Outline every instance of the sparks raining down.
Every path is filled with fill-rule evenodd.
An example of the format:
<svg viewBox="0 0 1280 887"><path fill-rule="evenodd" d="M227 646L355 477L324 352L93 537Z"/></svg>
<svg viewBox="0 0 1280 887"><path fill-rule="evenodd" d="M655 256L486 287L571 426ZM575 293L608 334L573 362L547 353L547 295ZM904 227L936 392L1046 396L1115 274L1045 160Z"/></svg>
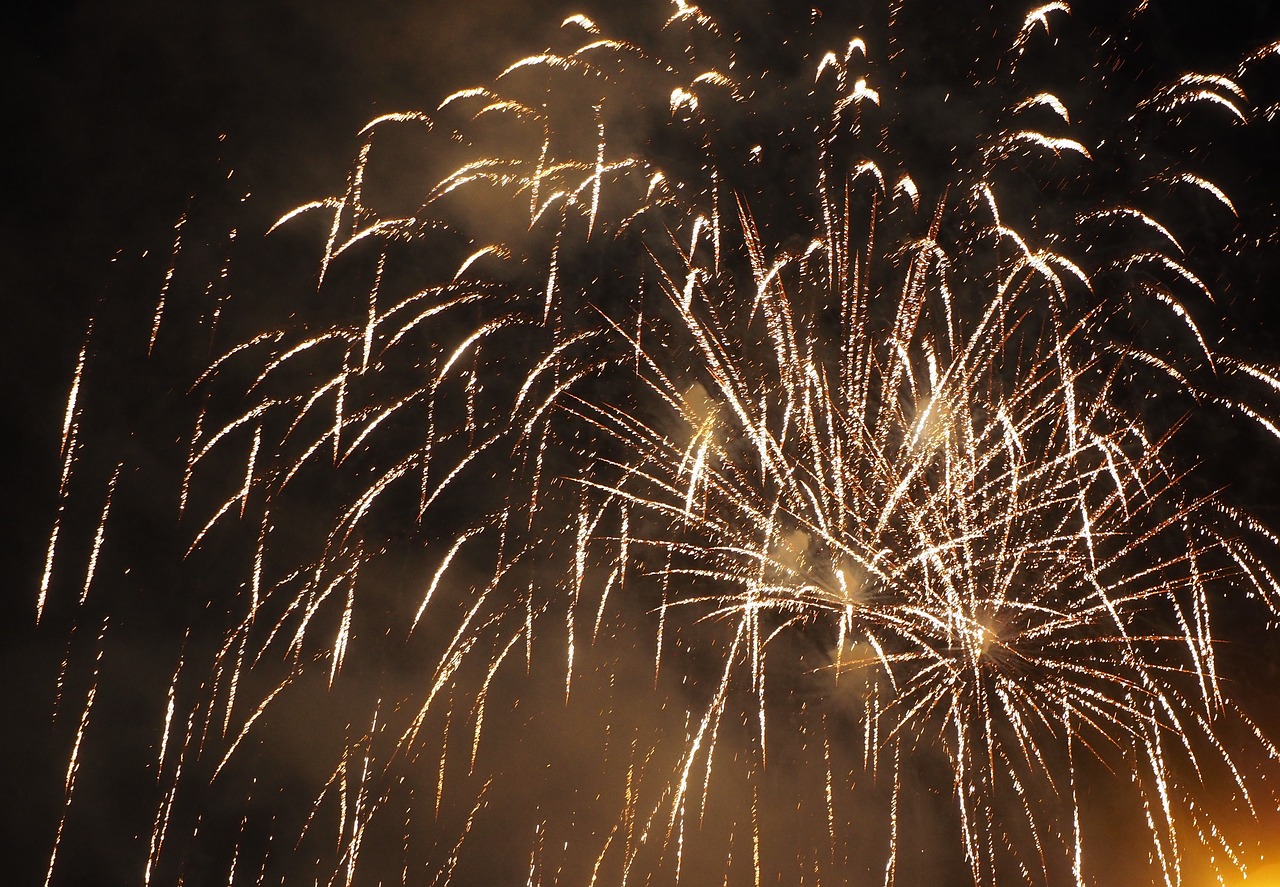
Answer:
<svg viewBox="0 0 1280 887"><path fill-rule="evenodd" d="M831 46L797 49L786 73L760 68L734 29L679 1L652 42L618 40L581 14L564 21L560 46L515 62L488 85L453 92L429 112L388 113L368 123L345 191L286 213L267 240L317 225L319 310L226 344L235 304L216 294L214 357L194 372L182 401L194 417L173 499L190 576L219 576L175 636L146 765L155 786L135 879L143 883L916 884L1101 884L1120 869L1136 883L1179 885L1248 866L1250 823L1274 823L1275 798L1261 786L1280 754L1233 697L1217 634L1223 605L1280 615L1280 587L1266 564L1277 539L1229 497L1198 482L1179 428L1188 412L1211 408L1280 439L1266 398L1280 392L1280 373L1216 347L1217 295L1201 271L1214 225L1236 225L1241 208L1195 164L1203 133L1252 124L1248 80L1280 54L1255 47L1231 74L1184 73L1132 97L1116 84L1134 40L1079 28L1062 2L981 29L992 54L935 72L913 42L903 2ZM116 462L73 590L64 521L94 370L82 352L67 407L59 508L37 601L41 617L111 607L101 560L129 473ZM390 135L421 140L434 183L411 214L379 210L379 144ZM103 633L75 738L45 883L55 883L79 828L75 776L96 742L89 709L106 690ZM179 237L144 350L180 338ZM1116 834L1141 848L1119 857Z"/></svg>

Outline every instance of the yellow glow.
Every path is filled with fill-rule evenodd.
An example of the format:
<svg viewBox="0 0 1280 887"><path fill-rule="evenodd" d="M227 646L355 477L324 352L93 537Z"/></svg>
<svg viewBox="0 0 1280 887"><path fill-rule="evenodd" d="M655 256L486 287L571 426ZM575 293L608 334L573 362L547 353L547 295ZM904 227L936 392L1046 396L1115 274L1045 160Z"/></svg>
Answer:
<svg viewBox="0 0 1280 887"><path fill-rule="evenodd" d="M1249 866L1247 876L1237 874L1225 878L1225 887L1280 887L1280 863L1268 863Z"/></svg>

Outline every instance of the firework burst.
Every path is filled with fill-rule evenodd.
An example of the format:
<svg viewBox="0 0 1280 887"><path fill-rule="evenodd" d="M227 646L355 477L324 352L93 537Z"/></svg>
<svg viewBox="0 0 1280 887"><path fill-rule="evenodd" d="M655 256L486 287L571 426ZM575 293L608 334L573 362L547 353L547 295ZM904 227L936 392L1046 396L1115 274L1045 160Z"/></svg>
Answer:
<svg viewBox="0 0 1280 887"><path fill-rule="evenodd" d="M562 46L515 62L488 85L454 92L430 113L392 113L370 121L345 191L286 214L284 231L324 219L316 281L326 306L238 341L194 374L184 400L197 412L176 491L190 575L243 568L243 582L190 619L171 671L152 771L156 787L141 881L161 883L219 867L231 882L764 883L914 883L941 869L972 883L1095 883L1109 808L1126 811L1146 845L1132 871L1154 883L1183 884L1202 855L1225 872L1247 855L1217 824L1216 805L1268 818L1275 799L1257 795L1250 762L1280 757L1226 690L1213 615L1225 601L1280 613L1280 590L1260 553L1276 541L1253 518L1187 480L1176 434L1181 414L1211 403L1280 436L1246 383L1280 391L1275 371L1221 354L1200 324L1215 296L1190 259L1213 235L1176 224L1191 212L1232 225L1239 208L1197 165L1192 128L1241 125L1256 116L1240 82L1277 52L1262 49L1229 75L1191 73L1145 90L1104 76L1085 100L1053 90L1053 34L1075 34L1066 4L1051 3L995 27L998 52L926 69L900 3L829 51L805 45L773 69L757 68L733 30L681 1L651 41L615 40L584 15L565 20ZM425 139L434 182L412 214L377 211L378 146L389 130ZM75 738L47 882L54 882L109 629L102 629ZM60 500L67 500L82 412L83 352L67 407ZM1093 39L1076 77L1122 68L1132 38ZM79 605L88 595L121 470L116 466L97 524ZM52 533L37 605L42 617L54 594L61 516ZM150 325L149 351L174 323L169 273Z"/></svg>

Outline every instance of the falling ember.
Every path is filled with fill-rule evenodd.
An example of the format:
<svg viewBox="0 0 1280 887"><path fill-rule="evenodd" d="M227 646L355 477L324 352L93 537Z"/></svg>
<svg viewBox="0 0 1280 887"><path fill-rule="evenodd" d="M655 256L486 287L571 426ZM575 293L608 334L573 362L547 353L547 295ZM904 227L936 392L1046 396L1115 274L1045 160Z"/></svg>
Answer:
<svg viewBox="0 0 1280 887"><path fill-rule="evenodd" d="M118 482L121 468L123 467L121 462L116 468L111 477L102 509L102 513L97 525L89 557L89 561L80 598L80 605L84 604L90 590L105 537L106 526L110 513L111 502Z"/></svg>
<svg viewBox="0 0 1280 887"><path fill-rule="evenodd" d="M1276 535L1188 465L1206 461L1178 418L1212 406L1276 440L1280 369L1236 358L1218 332L1223 294L1203 257L1228 255L1209 229L1249 216L1187 141L1258 120L1249 79L1276 54L1255 51L1231 74L1176 72L1166 83L1114 84L1132 33L1076 45L1068 3L1046 3L984 30L991 54L923 71L905 3L889 3L884 22L777 52L788 64L760 66L736 31L681 0L651 41L619 40L582 14L566 19L556 45L511 64L489 85L454 92L431 113L386 113L369 122L342 192L284 214L266 241L319 221L305 304L240 341L223 341L252 299L227 298L240 281L225 255L196 315L216 350L179 381L175 412L190 418L168 474L181 542L164 612L178 619L147 754L155 791L132 833L150 835L136 874L147 884L194 881L206 863L231 883L829 884L998 883L1098 884L1119 866L1143 883L1189 884L1204 859L1222 880L1249 868L1248 830L1275 824L1277 748L1232 694L1224 612L1280 618ZM376 192L383 138L408 127L450 163L413 213L380 213ZM65 410L58 504L36 607L45 623L71 475L91 400L84 345ZM111 607L101 554L135 466L116 460L85 554L78 612ZM176 298L195 205L178 221L146 353L178 347L186 320ZM111 650L101 636L69 765L45 885L58 882L84 736ZM1082 85L1044 76L1063 53L1094 60Z"/></svg>
<svg viewBox="0 0 1280 887"><path fill-rule="evenodd" d="M154 349L165 311L166 302L176 269L178 258L182 248L183 229L187 222L187 217L184 213L174 226L174 238L171 253L171 262L166 272L155 309L148 342L148 354Z"/></svg>
<svg viewBox="0 0 1280 887"><path fill-rule="evenodd" d="M62 468L59 482L58 497L59 501L58 512L53 524L46 552L45 562L36 603L36 622L42 618L50 587L55 555L68 489L76 459L79 431L79 406L78 402L89 344L92 333L92 324L80 351L64 414L60 452L62 456Z"/></svg>
<svg viewBox="0 0 1280 887"><path fill-rule="evenodd" d="M72 747L68 759L63 786L64 801L48 862L44 883L46 887L52 882L60 846L74 794L81 761L81 751L98 691L98 681L105 644L107 623L105 619L97 639L98 651L93 663L93 671L90 684L77 726Z"/></svg>

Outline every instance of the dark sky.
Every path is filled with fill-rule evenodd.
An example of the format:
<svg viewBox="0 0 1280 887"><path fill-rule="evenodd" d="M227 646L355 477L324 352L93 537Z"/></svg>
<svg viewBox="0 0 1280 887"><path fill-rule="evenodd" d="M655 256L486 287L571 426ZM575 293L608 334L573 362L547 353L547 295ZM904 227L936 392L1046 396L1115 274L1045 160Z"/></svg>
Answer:
<svg viewBox="0 0 1280 887"><path fill-rule="evenodd" d="M5 400L0 429L10 451L0 575L4 575L4 700L19 717L6 719L5 768L27 759L39 777L18 780L18 793L39 791L65 763L62 750L43 760L51 684L49 669L66 641L33 627L34 600L56 502L61 414L76 355L91 316L149 312L165 272L175 219L190 209L207 213L230 206L244 238L259 238L281 212L342 187L363 122L388 111L430 108L449 90L486 79L515 57L540 49L552 40L564 14L582 9L621 28L650 26L658 13L637 5L622 12L605 3L402 0L239 0L205 4L134 0L29 4L0 35L0 120L5 121L0 165L6 172L4 207L0 214L0 282ZM1243 49L1280 37L1279 17L1271 0L1237 0L1208 4L1153 0L1144 50L1157 63L1189 69L1227 68ZM117 390L127 414L103 424L101 434L125 445L134 460L148 461L148 435L179 434L180 428L147 425L158 420L141 400L173 394L162 377L138 383L135 364L123 358L100 383ZM1232 306L1243 349L1265 356L1280 343L1280 311L1271 304L1280 273L1273 249L1236 272L1255 295ZM59 797L31 798L31 819L12 792L0 832L28 850L17 855L18 883L39 883ZM1253 177L1248 164L1269 165L1265 152L1280 144L1273 129L1233 172L1261 205L1280 197L1275 170ZM768 32L781 17L763 1L736 13L759 33ZM133 561L145 561L150 526L161 518L142 509L130 518L139 534ZM1251 451L1231 477L1268 471L1276 459ZM857 18L854 3L826 7L827 22ZM1266 479L1262 499L1280 490L1274 478ZM132 716L126 704L114 716ZM244 205L233 197L253 193Z"/></svg>
<svg viewBox="0 0 1280 887"><path fill-rule="evenodd" d="M278 212L333 189L345 176L358 127L378 113L427 106L460 84L479 82L512 58L547 44L570 5L545 0L516 4L493 0L466 2L232 2L207 5L115 0L103 3L53 2L27 5L4 31L2 111L8 130L0 156L9 175L5 212L0 215L0 262L12 343L5 356L15 408L5 412L26 463L43 468L23 473L38 487L23 494L39 497L37 476L49 477L50 388L61 389L91 308L105 293L111 256L166 252L170 227L192 200L233 169L245 191L254 193L247 230L261 230ZM1267 0L1231 0L1211 7L1182 0L1154 4L1144 27L1151 56L1202 69L1228 65L1244 46L1265 42L1275 31L1278 14ZM607 23L628 17L607 3L575 5ZM779 18L758 2L747 16L766 31ZM828 8L826 20L857 19L856 3Z"/></svg>
<svg viewBox="0 0 1280 887"><path fill-rule="evenodd" d="M479 79L512 54L517 36L530 38L555 26L531 6L485 2L466 4L235 2L208 7L154 2L34 4L5 32L3 114L10 123L2 155L11 174L0 238L9 332L23 331L9 357L18 411L7 413L28 460L47 450L49 381L65 385L67 353L75 351L91 308L106 293L109 262L119 249L127 257L168 252L169 229L191 200L234 169L247 190L258 195L248 227L259 232L282 210L329 191L344 179L359 127L374 114L428 103L454 84Z"/></svg>

